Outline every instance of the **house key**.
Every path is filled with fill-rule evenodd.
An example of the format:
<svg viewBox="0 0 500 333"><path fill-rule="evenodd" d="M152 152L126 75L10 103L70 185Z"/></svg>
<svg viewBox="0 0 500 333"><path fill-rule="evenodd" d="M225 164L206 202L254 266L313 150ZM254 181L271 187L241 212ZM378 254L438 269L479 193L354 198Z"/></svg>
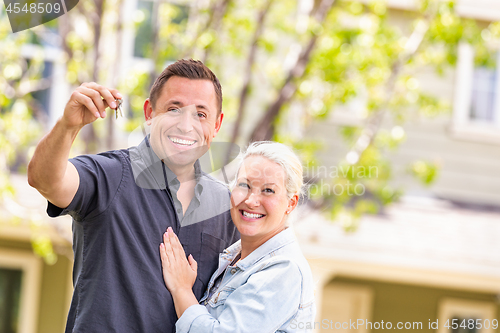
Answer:
<svg viewBox="0 0 500 333"><path fill-rule="evenodd" d="M117 106L114 110L115 110L115 119L118 119L119 114L122 118L123 116L122 108L123 100L123 99L115 99Z"/></svg>

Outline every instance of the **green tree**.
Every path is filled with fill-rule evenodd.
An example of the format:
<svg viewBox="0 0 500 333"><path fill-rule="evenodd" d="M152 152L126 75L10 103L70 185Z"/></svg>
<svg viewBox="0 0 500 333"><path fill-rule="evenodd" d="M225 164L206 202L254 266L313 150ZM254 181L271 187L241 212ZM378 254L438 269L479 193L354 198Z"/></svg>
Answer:
<svg viewBox="0 0 500 333"><path fill-rule="evenodd" d="M65 58L68 82L76 86L88 80L119 88L126 96L129 114L126 130L134 130L143 120L142 105L154 78L169 62L182 57L200 58L218 74L224 89L225 126L219 138L243 145L252 140L272 139L290 144L298 149L310 168L316 163L315 152L321 145L288 130L287 121L294 105L303 110L298 121L305 128L311 121L321 121L341 105L361 98L366 106L364 126L340 128L345 144L352 147L337 167L346 171L329 181L331 185L350 186L363 185L367 192L359 196L325 196L321 190L321 179L312 177L311 199L313 203L328 208L331 218L343 220L346 230L355 230L358 216L376 211L398 199L403 190L391 186L393 170L387 157L404 139L404 124L410 111L430 117L447 111L450 107L436 97L422 93L415 75L422 68L433 67L438 75L456 63L459 42L469 42L476 50L476 62L481 65L492 65L488 43L500 35L500 25L479 26L475 21L457 17L453 1L423 0L415 10L406 14L410 23L407 27L399 27L391 21L391 12L383 1L373 1L368 4L350 0L227 0L193 1L189 6L160 1L151 3L143 2L134 14L134 22L124 22L124 0L93 0L80 3L75 9L51 23L22 33L10 34L6 15L0 17L0 134L1 199L10 194L9 173L13 166L27 160L20 147L28 147L38 135L31 117L37 114L37 104L30 94L49 85L50 81L41 77L43 54L28 61L22 58L20 52L22 46L42 38L45 29L56 29ZM80 137L85 153L113 148L116 125L112 116L87 128ZM134 25L137 32L135 44L138 56L151 59L154 65L152 70L122 69L120 53L125 31ZM419 160L409 166L410 172L427 185L438 176L439 167L431 161ZM390 119L397 125L388 131L380 127L383 119ZM377 167L377 175L370 174L370 167Z"/></svg>
<svg viewBox="0 0 500 333"><path fill-rule="evenodd" d="M437 74L443 74L447 68L456 64L458 44L466 41L476 49L476 62L481 65L492 65L486 37L498 36L498 23L480 27L475 21L456 16L454 1L422 0L414 11L405 13L410 24L400 28L391 21L391 13L384 1L372 1L367 4L349 0L322 0L310 1L258 0L246 1L214 0L208 8L195 11L194 18L185 21L198 23L185 28L190 38L177 44L181 55L196 55L219 73L225 92L226 123L232 121L232 130L224 139L243 144L250 141L274 139L294 145L301 151L311 167L318 144L289 133L285 127L292 103L299 104L306 112L301 120L305 124L312 121L321 121L339 106L361 97L366 105L365 121L362 126L340 128L346 143L352 147L337 167L346 171L335 177L329 185L352 186L362 185L366 190L363 195L326 195L317 185L313 190L313 201L329 210L331 219L341 218L347 230L354 230L361 214L376 212L401 196L402 189L391 187L393 172L388 156L405 138L404 126L407 116L413 112L426 116L435 116L449 111L451 107L437 97L422 93L415 75L422 69L432 67ZM439 172L439 165L431 161L418 160L408 167L410 172L424 184L429 185L435 180ZM389 119L397 125L390 130L381 129L382 119ZM165 60L158 56L155 63L162 64ZM377 174L366 173L371 168L376 168ZM166 40L175 38L167 33L163 35ZM172 33L176 34L183 29L181 25ZM160 31L171 29L163 26Z"/></svg>
<svg viewBox="0 0 500 333"><path fill-rule="evenodd" d="M0 12L0 156L0 208L5 212L9 212L14 222L24 220L29 221L33 233L32 244L35 252L49 263L55 263L56 257L49 238L38 231L41 217L37 213L15 202L15 191L10 178L11 172L24 173L32 151L44 130L48 130L48 117L35 97L37 93L48 88L53 82L53 77L43 77L42 73L46 65L44 45L49 37L60 37L60 48L63 53L62 59L55 61L66 61L67 73L66 79L74 86L86 81L110 80L117 71L119 63L105 57L104 51L94 45L102 45L103 34L117 34L115 50L120 48L120 31L124 28L121 16L111 25L105 23L116 6L123 9L123 0L96 0L92 2L84 2L74 10L56 20L29 30L13 34L4 11ZM107 135L98 136L93 126L88 126L82 134L84 152L95 152L103 146L100 141L104 142L109 148L112 144L114 125L108 117L108 131L100 130ZM86 22L89 34L77 33L77 23ZM27 46L33 46L28 57L23 50ZM115 71L107 71L110 67ZM115 64L109 66L107 62Z"/></svg>
<svg viewBox="0 0 500 333"><path fill-rule="evenodd" d="M36 214L18 205L14 200L15 190L10 181L11 172L24 172L28 159L29 147L42 131L41 124L33 120L33 113L38 114L41 119L43 115L37 102L30 94L46 88L51 84L50 80L41 77L44 65L43 54L36 54L28 60L21 56L21 46L29 41L33 36L26 34L10 34L10 27L5 16L0 16L0 150L0 208L4 214L8 212L7 216L12 218L14 222L27 219L31 222L31 227L36 227L36 223L39 222ZM32 241L35 252L51 263L56 259L50 241L41 234L33 237Z"/></svg>

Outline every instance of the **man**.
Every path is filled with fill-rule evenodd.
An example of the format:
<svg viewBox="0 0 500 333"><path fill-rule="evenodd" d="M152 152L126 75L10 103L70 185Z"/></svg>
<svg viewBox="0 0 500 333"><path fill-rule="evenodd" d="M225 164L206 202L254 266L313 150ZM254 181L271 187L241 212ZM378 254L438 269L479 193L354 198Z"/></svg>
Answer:
<svg viewBox="0 0 500 333"><path fill-rule="evenodd" d="M41 140L28 167L28 181L49 201L47 211L51 217L68 214L73 217L73 248L75 256L73 279L75 288L67 322L66 332L173 332L176 318L171 296L164 285L158 248L163 234L169 226L178 234L187 254L191 254L198 263L198 279L193 287L196 297L201 298L211 275L217 266L219 253L239 238L229 214L229 192L225 187L201 171L198 159L208 148L219 130L223 118L221 86L215 75L201 61L181 60L166 68L152 86L149 97L144 104L146 123L151 126L151 134L137 147L68 159L70 148L79 130L85 125L106 116L105 107L116 108L116 99L123 98L117 90L106 88L95 83L85 83L73 92L63 114L49 134Z"/></svg>

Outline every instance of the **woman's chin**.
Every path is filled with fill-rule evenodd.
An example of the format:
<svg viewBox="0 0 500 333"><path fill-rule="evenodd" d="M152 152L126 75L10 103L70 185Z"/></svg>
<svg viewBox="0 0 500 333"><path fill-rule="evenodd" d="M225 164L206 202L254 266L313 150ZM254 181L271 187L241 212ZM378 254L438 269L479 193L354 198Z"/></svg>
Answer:
<svg viewBox="0 0 500 333"><path fill-rule="evenodd" d="M242 238L249 238L254 237L259 234L258 233L258 232L254 227L250 226L242 226L238 227L237 225L239 231Z"/></svg>

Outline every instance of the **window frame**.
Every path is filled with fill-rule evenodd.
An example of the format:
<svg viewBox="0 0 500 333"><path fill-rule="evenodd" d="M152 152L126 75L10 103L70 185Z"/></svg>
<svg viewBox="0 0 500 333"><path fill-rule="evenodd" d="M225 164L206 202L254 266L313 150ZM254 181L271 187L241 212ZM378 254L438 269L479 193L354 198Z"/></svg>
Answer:
<svg viewBox="0 0 500 333"><path fill-rule="evenodd" d="M374 292L370 287L362 285L339 282L335 282L335 280L331 280L322 287L321 309L317 312L321 312L321 318L326 318L327 314L326 312L334 303L346 305L346 303L355 304L356 313L353 318L334 319L337 321L343 322L351 320L363 319L366 321L371 321L374 307ZM360 333L369 333L370 331L365 325L361 325L354 331Z"/></svg>
<svg viewBox="0 0 500 333"><path fill-rule="evenodd" d="M0 248L0 267L8 269L16 269L22 271L22 275L20 299L18 325L19 333L33 333L37 332L38 326L38 309L40 300L42 269L42 261L30 252Z"/></svg>
<svg viewBox="0 0 500 333"><path fill-rule="evenodd" d="M499 97L495 99L494 107L494 118L491 123L471 120L470 111L472 100L472 89L474 70L474 57L475 53L473 48L469 43L461 42L458 47L458 58L455 79L455 89L453 103L453 115L450 133L453 138L476 142L487 143L500 144L500 82L495 88L495 95ZM500 78L500 52L497 58L497 64L496 73L498 78Z"/></svg>
<svg viewBox="0 0 500 333"><path fill-rule="evenodd" d="M447 320L451 320L453 315L457 315L465 317L478 317L482 319L482 324L485 319L491 320L496 319L497 308L495 303L491 302L453 298L444 298L439 301L439 311L438 315L439 323L438 333L448 333L452 331L444 327ZM484 328L480 329L479 333L494 333L495 331L490 324L489 329Z"/></svg>
<svg viewBox="0 0 500 333"><path fill-rule="evenodd" d="M60 97L62 96L70 96L70 86L66 81L65 54L61 49L53 47L30 44L24 44L21 49L21 56L26 59L31 59L38 54L43 54L43 61L52 63L52 71L51 75L52 79L51 89L48 97L49 101L48 118L48 127L51 128L55 125L56 121L62 116L67 102L67 99Z"/></svg>

